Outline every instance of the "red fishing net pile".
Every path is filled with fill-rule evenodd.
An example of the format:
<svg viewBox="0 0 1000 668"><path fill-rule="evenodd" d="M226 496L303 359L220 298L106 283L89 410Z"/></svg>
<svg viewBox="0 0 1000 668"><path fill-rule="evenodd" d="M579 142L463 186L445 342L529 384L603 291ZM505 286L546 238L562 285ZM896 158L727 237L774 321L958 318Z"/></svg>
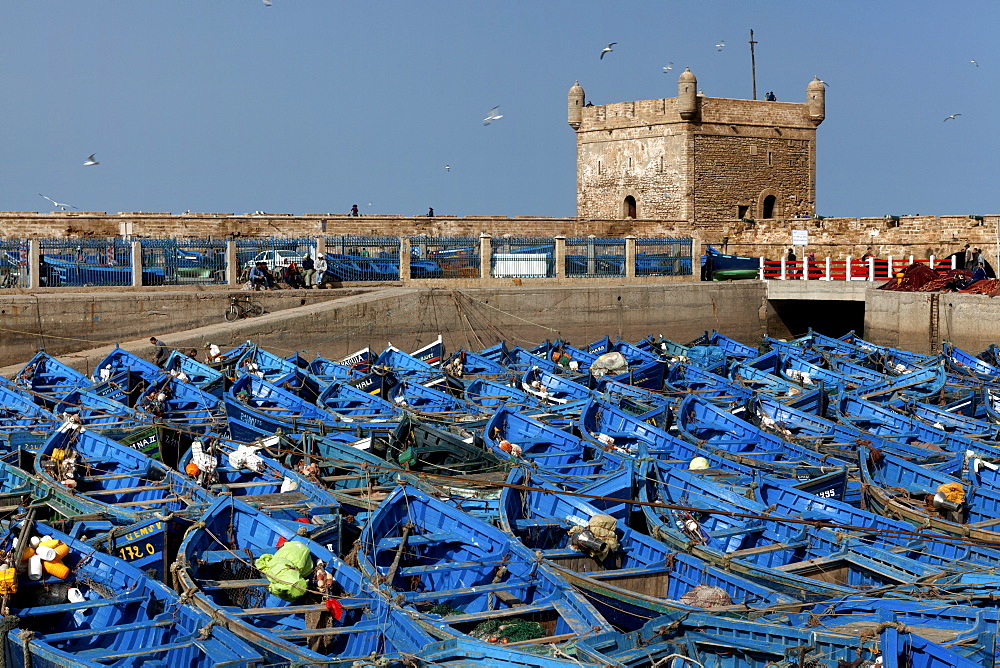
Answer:
<svg viewBox="0 0 1000 668"><path fill-rule="evenodd" d="M927 292L936 291L953 291L962 287L971 278L972 272L965 270L955 269L941 275L936 279L925 284L917 290Z"/></svg>
<svg viewBox="0 0 1000 668"><path fill-rule="evenodd" d="M906 267L899 273L903 274L901 280L894 277L886 283L878 288L882 290L902 291L909 292L916 291L926 284L938 278L938 274L927 266L919 263L915 263Z"/></svg>
<svg viewBox="0 0 1000 668"><path fill-rule="evenodd" d="M1000 280L996 279L987 279L983 280L980 280L969 287L958 291L963 293L988 295L992 297L1000 293Z"/></svg>

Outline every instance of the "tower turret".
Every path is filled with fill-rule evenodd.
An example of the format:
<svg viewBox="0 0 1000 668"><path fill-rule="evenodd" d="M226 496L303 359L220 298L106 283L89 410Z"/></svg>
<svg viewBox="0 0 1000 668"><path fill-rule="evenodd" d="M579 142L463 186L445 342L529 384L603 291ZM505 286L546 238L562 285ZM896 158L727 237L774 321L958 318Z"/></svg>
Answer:
<svg viewBox="0 0 1000 668"><path fill-rule="evenodd" d="M585 100L585 93L577 80L569 90L568 95L568 123L574 130L579 129L582 122L582 111Z"/></svg>
<svg viewBox="0 0 1000 668"><path fill-rule="evenodd" d="M687 120L695 120L698 111L697 90L697 80L695 76L688 67L680 76L678 80L678 86L677 109L682 119Z"/></svg>
<svg viewBox="0 0 1000 668"><path fill-rule="evenodd" d="M808 116L810 121L817 126L825 119L825 83L816 76L807 86L807 98Z"/></svg>

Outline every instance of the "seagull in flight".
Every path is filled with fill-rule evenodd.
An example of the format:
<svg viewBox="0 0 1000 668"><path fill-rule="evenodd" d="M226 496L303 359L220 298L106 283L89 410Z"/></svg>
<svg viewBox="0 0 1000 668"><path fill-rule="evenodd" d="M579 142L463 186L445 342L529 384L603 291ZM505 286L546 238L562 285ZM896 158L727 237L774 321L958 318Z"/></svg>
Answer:
<svg viewBox="0 0 1000 668"><path fill-rule="evenodd" d="M948 116L944 119L945 123L948 120L956 119L958 116L963 115L960 113L956 113L958 114L953 114Z"/></svg>
<svg viewBox="0 0 1000 668"><path fill-rule="evenodd" d="M600 53L600 59L604 59L603 58L606 53L613 52L613 48L612 47L618 43L614 42L613 43L609 43Z"/></svg>
<svg viewBox="0 0 1000 668"><path fill-rule="evenodd" d="M57 202L57 201L38 192L39 196L40 196L49 201L56 207L64 211L65 211L67 207L74 209L78 209L78 208L69 204Z"/></svg>
<svg viewBox="0 0 1000 668"><path fill-rule="evenodd" d="M973 59L969 61L977 67L979 67L979 65L977 61Z"/></svg>
<svg viewBox="0 0 1000 668"><path fill-rule="evenodd" d="M450 172L451 166L450 168L450 164L446 164L444 168L445 168L445 171Z"/></svg>
<svg viewBox="0 0 1000 668"><path fill-rule="evenodd" d="M483 125L489 125L490 123L503 117L502 115L498 114L499 106L497 106L492 108L487 117L483 119Z"/></svg>
<svg viewBox="0 0 1000 668"><path fill-rule="evenodd" d="M100 164L95 157L96 154L91 154L83 164L86 166L95 166Z"/></svg>
<svg viewBox="0 0 1000 668"><path fill-rule="evenodd" d="M725 41L721 41L715 45L718 51L722 51L725 47Z"/></svg>
<svg viewBox="0 0 1000 668"><path fill-rule="evenodd" d="M674 63L670 62L665 66L663 68L663 73L669 73L672 69L673 64Z"/></svg>
<svg viewBox="0 0 1000 668"><path fill-rule="evenodd" d="M263 4L268 7L271 7L272 5L272 0L263 0Z"/></svg>

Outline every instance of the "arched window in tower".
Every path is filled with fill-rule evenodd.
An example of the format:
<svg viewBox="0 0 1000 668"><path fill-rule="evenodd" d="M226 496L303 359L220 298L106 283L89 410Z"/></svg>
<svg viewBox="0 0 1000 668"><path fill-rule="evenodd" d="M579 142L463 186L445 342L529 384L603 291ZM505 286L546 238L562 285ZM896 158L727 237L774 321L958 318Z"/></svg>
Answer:
<svg viewBox="0 0 1000 668"><path fill-rule="evenodd" d="M633 219L637 219L637 204L635 198L630 195L625 197L623 209L624 217Z"/></svg>
<svg viewBox="0 0 1000 668"><path fill-rule="evenodd" d="M767 195L763 201L762 217L765 219L770 219L774 217L774 209L776 201L776 197L773 195Z"/></svg>

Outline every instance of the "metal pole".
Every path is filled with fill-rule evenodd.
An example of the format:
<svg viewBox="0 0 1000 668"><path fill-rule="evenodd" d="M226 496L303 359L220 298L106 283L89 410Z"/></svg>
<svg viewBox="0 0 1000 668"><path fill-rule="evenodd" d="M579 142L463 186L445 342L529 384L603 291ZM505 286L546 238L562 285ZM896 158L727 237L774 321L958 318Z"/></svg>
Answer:
<svg viewBox="0 0 1000 668"><path fill-rule="evenodd" d="M750 33L750 42L749 40L751 55L752 83L752 100L757 100L756 82L755 59L755 52L754 48L756 43L753 37L753 31L751 28Z"/></svg>

